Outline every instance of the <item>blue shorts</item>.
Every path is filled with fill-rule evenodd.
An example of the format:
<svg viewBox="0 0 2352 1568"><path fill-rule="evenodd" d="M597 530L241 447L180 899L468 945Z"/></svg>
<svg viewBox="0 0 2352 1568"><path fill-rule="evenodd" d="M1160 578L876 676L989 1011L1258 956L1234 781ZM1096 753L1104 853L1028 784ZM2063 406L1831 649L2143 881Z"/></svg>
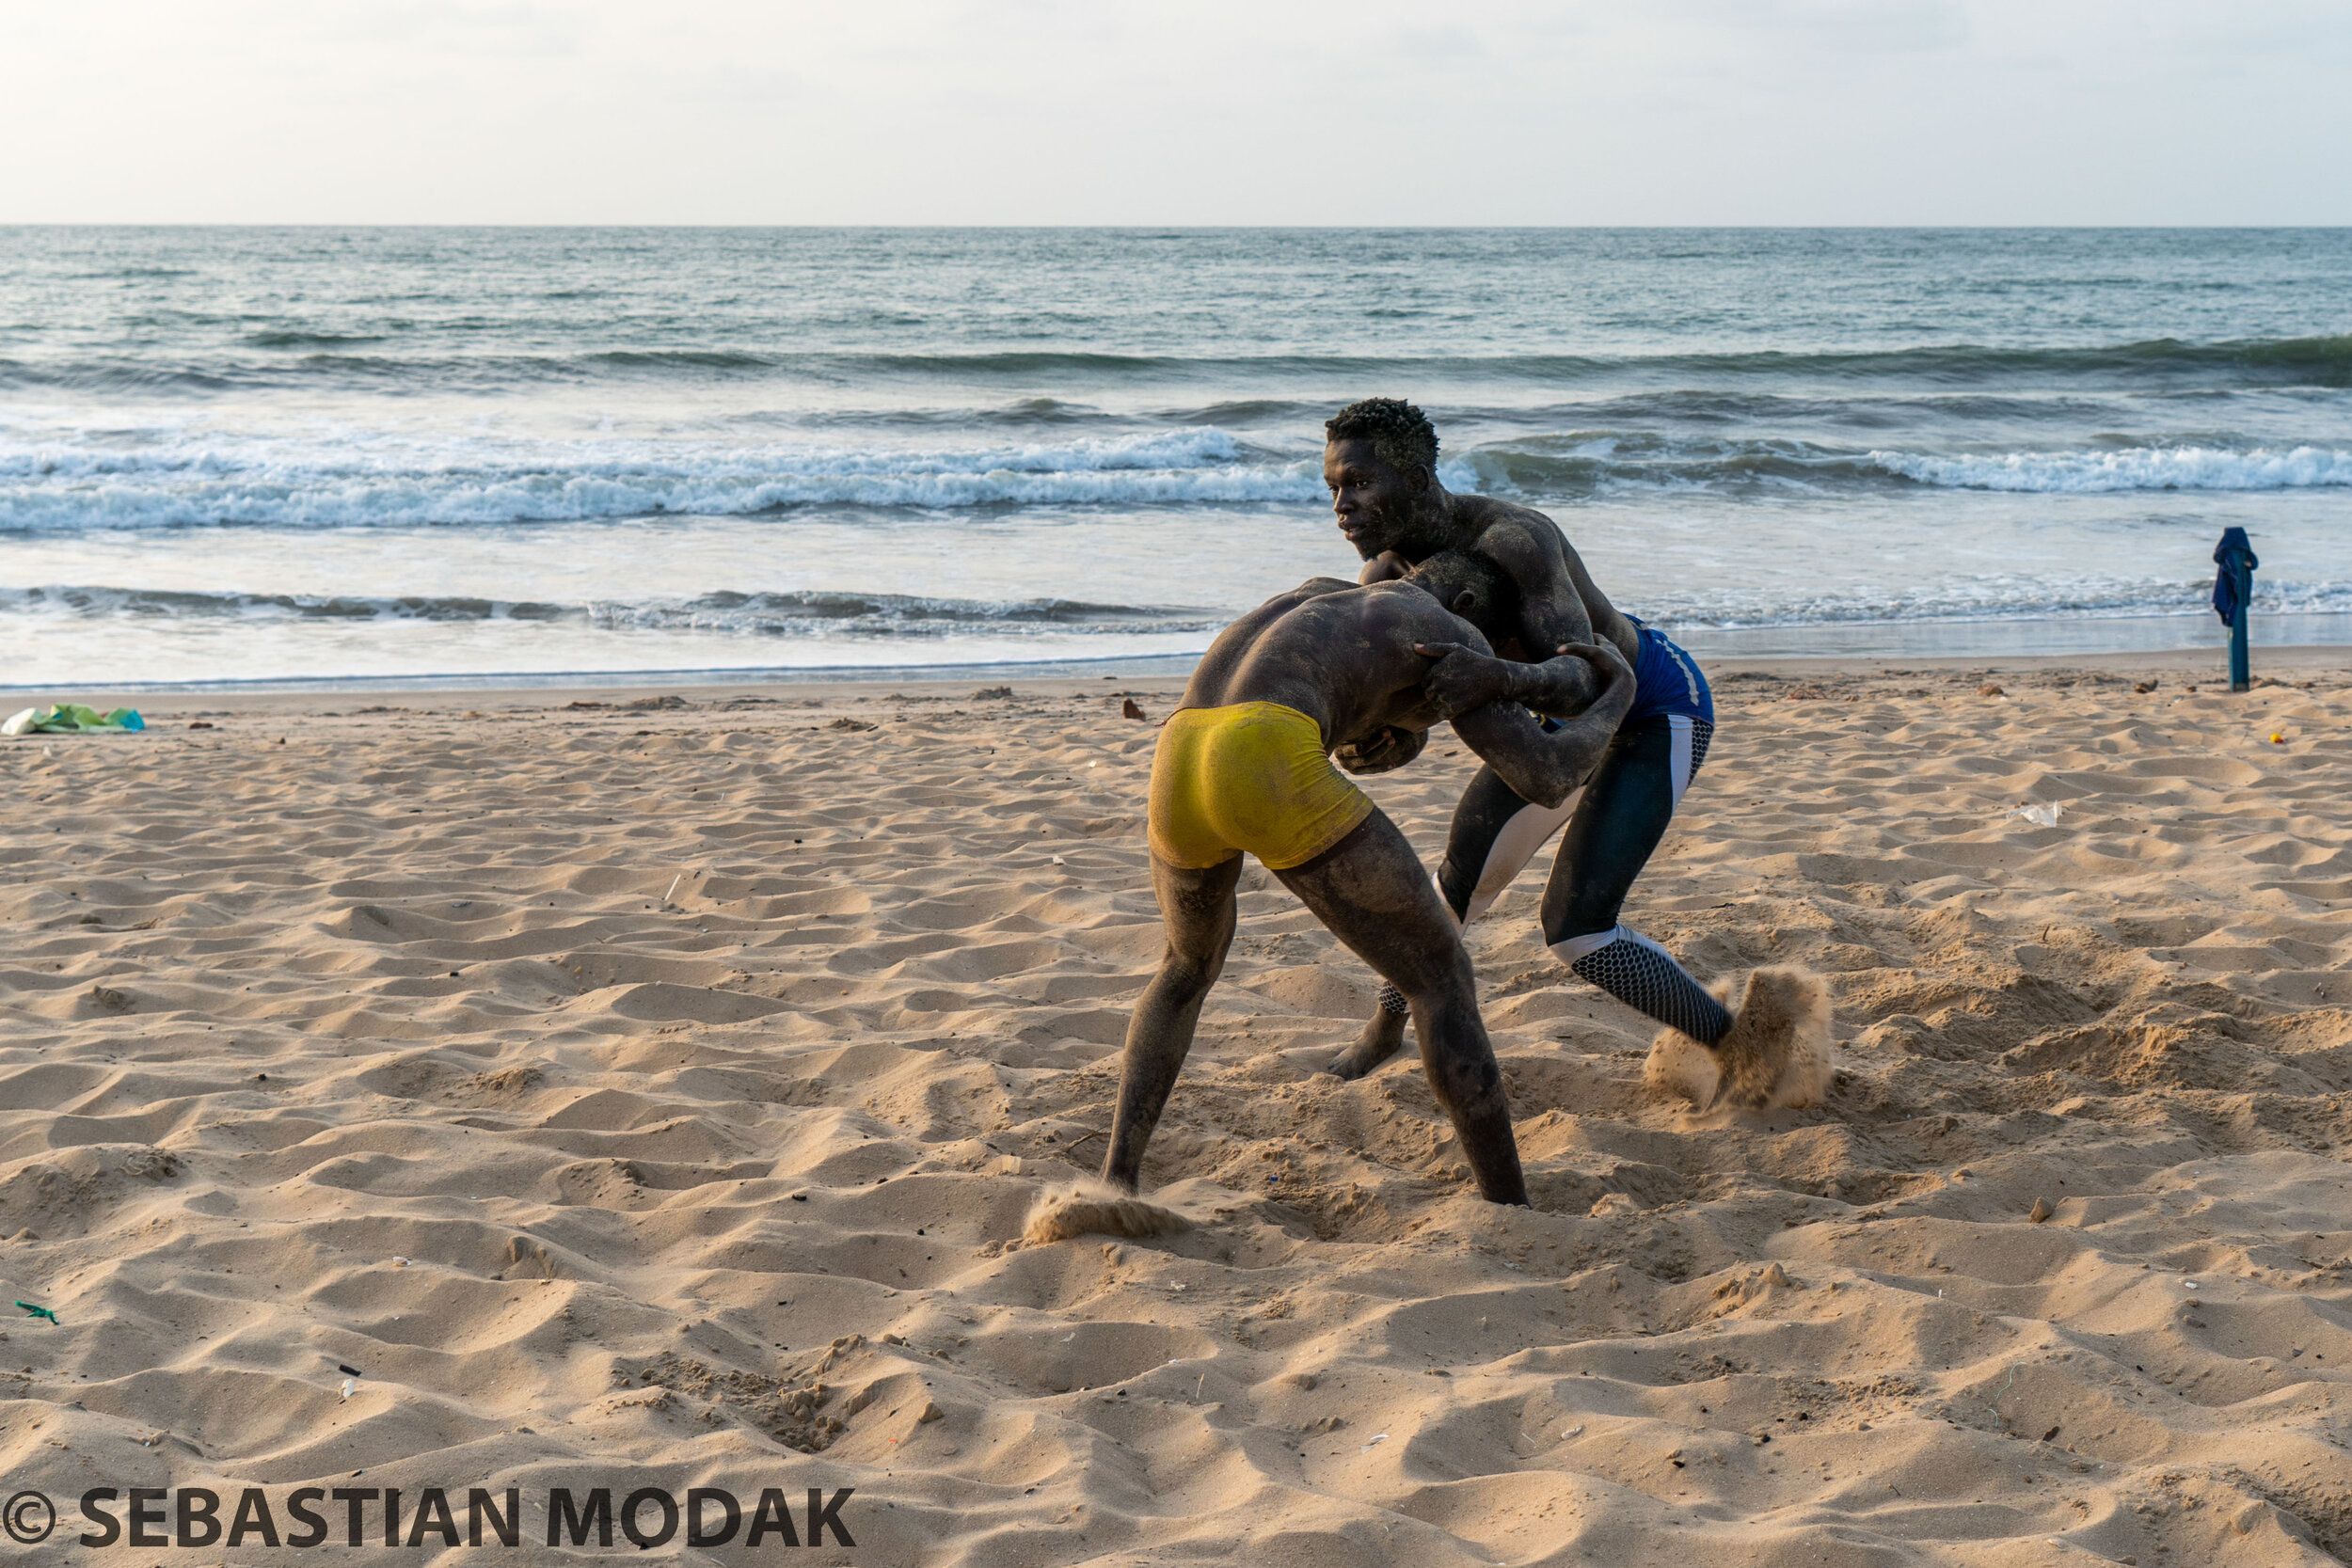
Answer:
<svg viewBox="0 0 2352 1568"><path fill-rule="evenodd" d="M1661 632L1633 620L1640 641L1640 657L1635 666L1637 688L1634 703L1624 722L1628 725L1659 715L1679 716L1712 726L1714 718L1711 691L1694 658Z"/></svg>

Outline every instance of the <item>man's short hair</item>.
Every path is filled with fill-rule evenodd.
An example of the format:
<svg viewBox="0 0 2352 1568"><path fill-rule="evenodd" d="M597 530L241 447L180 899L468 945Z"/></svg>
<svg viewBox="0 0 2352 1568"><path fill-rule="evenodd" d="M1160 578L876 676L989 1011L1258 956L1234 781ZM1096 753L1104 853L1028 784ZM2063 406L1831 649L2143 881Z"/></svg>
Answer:
<svg viewBox="0 0 2352 1568"><path fill-rule="evenodd" d="M1402 474L1416 465L1434 472L1438 461L1438 439L1433 425L1420 408L1403 400L1376 396L1350 404L1325 423L1327 441L1368 439L1380 459Z"/></svg>
<svg viewBox="0 0 2352 1568"><path fill-rule="evenodd" d="M1446 609L1475 626L1492 642L1516 607L1516 584L1506 572L1484 555L1471 550L1449 549L1433 554L1412 569L1404 579L1425 589ZM1459 603L1465 592L1471 596L1467 607Z"/></svg>

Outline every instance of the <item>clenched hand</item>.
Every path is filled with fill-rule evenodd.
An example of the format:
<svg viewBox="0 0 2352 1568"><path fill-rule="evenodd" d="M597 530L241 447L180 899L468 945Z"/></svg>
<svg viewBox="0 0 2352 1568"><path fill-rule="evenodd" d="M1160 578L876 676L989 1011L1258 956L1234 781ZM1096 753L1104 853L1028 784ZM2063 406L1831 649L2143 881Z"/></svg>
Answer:
<svg viewBox="0 0 2352 1568"><path fill-rule="evenodd" d="M1366 775L1389 771L1411 762L1425 746L1428 733L1392 726L1385 726L1369 738L1339 748L1333 754L1335 760L1347 772Z"/></svg>
<svg viewBox="0 0 2352 1568"><path fill-rule="evenodd" d="M1511 696L1516 668L1509 662L1453 642L1416 643L1414 652L1436 660L1423 677L1423 694L1448 719Z"/></svg>

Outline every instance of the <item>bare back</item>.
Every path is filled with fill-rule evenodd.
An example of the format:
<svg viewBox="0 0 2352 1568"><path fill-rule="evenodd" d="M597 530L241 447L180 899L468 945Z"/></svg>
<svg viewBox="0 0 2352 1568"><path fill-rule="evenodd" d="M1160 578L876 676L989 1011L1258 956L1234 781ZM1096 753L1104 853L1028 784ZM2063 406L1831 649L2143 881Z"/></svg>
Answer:
<svg viewBox="0 0 2352 1568"><path fill-rule="evenodd" d="M1387 582L1361 587L1335 578L1318 578L1239 618L1213 643L1187 686L1181 707L1215 707L1248 702L1277 702L1316 720L1327 751L1354 743L1387 726L1424 730L1441 716L1422 689L1429 659L1415 652L1416 643L1451 642L1486 650L1482 635L1413 583Z"/></svg>

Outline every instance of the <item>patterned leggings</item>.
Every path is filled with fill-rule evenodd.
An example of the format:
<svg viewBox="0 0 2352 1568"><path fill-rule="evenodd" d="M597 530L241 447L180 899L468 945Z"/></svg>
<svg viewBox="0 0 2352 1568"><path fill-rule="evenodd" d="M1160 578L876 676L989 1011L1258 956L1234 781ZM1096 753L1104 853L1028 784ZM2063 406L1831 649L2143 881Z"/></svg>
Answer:
<svg viewBox="0 0 2352 1568"><path fill-rule="evenodd" d="M1711 1046L1730 1030L1731 1017L1663 948L1618 922L1623 901L1663 834L1679 800L1705 759L1714 726L1706 721L1677 714L1655 714L1622 726L1586 785L1555 809L1526 802L1488 768L1482 768L1456 807L1437 887L1463 925L1484 913L1555 832L1566 828L1543 902L1542 920L1547 943L1577 974L1653 1019ZM1393 1015L1408 1010L1402 993L1384 984L1380 1005Z"/></svg>

